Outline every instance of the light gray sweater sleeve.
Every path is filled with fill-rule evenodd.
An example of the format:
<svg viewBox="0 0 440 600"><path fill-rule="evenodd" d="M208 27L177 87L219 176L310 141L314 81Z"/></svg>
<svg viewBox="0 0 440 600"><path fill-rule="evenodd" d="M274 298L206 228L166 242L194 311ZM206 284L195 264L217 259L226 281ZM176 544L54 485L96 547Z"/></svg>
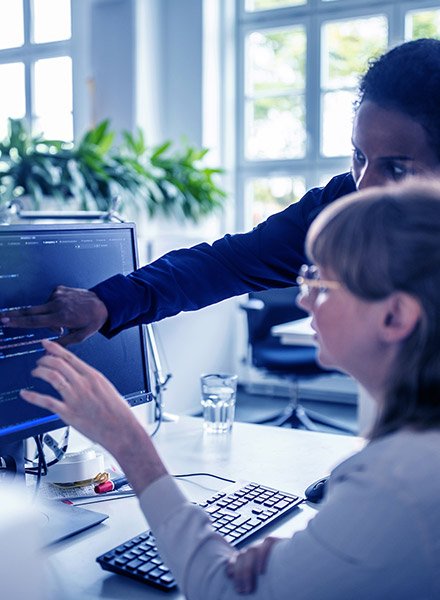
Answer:
<svg viewBox="0 0 440 600"><path fill-rule="evenodd" d="M355 465L353 469L344 465L336 469L328 498L317 515L305 530L279 542L272 549L266 573L259 578L257 592L251 597L257 599L333 599L354 598L358 600L397 597L401 600L407 598L431 598L428 563L429 547L424 547L423 525L418 514L412 513L406 498L384 488L384 482L370 476L368 471ZM244 599L235 593L231 580L225 575L225 564L234 550L212 529L205 511L187 501L170 476L164 476L146 489L140 497L140 504L155 535L160 552L187 598L193 600Z"/></svg>

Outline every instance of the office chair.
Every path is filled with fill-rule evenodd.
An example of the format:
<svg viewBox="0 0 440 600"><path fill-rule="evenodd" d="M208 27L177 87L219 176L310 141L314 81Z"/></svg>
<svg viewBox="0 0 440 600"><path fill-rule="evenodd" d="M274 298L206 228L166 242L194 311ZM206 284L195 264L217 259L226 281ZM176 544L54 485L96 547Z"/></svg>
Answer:
<svg viewBox="0 0 440 600"><path fill-rule="evenodd" d="M282 413L275 418L267 419L272 425L281 426L289 422L292 427L302 426L309 430L319 430L314 421L332 425L325 417L321 418L314 413L312 418L298 401L299 393L299 385L302 381L330 373L318 364L316 360L316 347L304 346L283 345L279 338L271 334L271 328L276 325L306 317L306 313L295 304L298 291L298 286L288 288L274 289L250 293L247 301L239 306L246 312L248 331L248 349L247 364L269 374L282 378L288 382L289 392L289 403ZM337 425L335 429L343 429Z"/></svg>

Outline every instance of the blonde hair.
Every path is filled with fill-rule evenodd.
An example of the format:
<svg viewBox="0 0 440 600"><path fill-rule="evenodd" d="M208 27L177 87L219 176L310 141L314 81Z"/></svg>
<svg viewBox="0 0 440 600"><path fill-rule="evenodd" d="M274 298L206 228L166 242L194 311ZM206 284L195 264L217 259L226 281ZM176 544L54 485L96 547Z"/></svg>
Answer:
<svg viewBox="0 0 440 600"><path fill-rule="evenodd" d="M403 341L389 378L385 400L370 437L378 437L406 425L425 428L440 426L440 182L414 180L410 182L389 187L371 188L342 198L325 209L312 224L307 237L306 250L309 258L323 268L330 269L351 293L367 301L382 300L397 291L404 291L417 299L422 308L422 317L409 337Z"/></svg>

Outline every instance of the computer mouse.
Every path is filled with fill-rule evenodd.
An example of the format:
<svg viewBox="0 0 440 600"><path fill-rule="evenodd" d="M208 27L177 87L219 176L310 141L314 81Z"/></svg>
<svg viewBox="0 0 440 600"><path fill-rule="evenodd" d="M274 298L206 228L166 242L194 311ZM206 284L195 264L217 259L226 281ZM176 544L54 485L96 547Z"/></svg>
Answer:
<svg viewBox="0 0 440 600"><path fill-rule="evenodd" d="M304 493L306 500L312 503L320 503L324 497L325 494L328 477L324 477L316 481L307 487Z"/></svg>

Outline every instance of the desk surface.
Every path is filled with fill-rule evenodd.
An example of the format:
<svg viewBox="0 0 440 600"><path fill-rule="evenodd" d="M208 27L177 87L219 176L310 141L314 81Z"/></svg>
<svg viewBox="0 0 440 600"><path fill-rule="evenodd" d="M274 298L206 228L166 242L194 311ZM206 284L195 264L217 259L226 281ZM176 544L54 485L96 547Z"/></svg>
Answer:
<svg viewBox="0 0 440 600"><path fill-rule="evenodd" d="M235 423L231 434L214 435L203 432L200 418L182 417L176 422L167 422L163 424L156 438L156 444L171 473L176 474L204 471L230 478L251 480L302 495L304 489L309 483L326 474L339 462L361 448L364 442L358 438L241 423ZM85 507L109 514L109 519L102 524L59 544L48 550L51 579L51 585L56 591L54 596L69 600L105 598L114 600L125 597L131 600L151 598L184 598L179 592L165 593L132 580L103 571L95 561L97 556L133 536L148 528L135 498L123 498L92 504ZM228 484L209 477L198 477L181 482L190 499L199 501ZM300 510L284 520L276 530L277 534L287 536L304 527L315 511L309 506L304 505Z"/></svg>

